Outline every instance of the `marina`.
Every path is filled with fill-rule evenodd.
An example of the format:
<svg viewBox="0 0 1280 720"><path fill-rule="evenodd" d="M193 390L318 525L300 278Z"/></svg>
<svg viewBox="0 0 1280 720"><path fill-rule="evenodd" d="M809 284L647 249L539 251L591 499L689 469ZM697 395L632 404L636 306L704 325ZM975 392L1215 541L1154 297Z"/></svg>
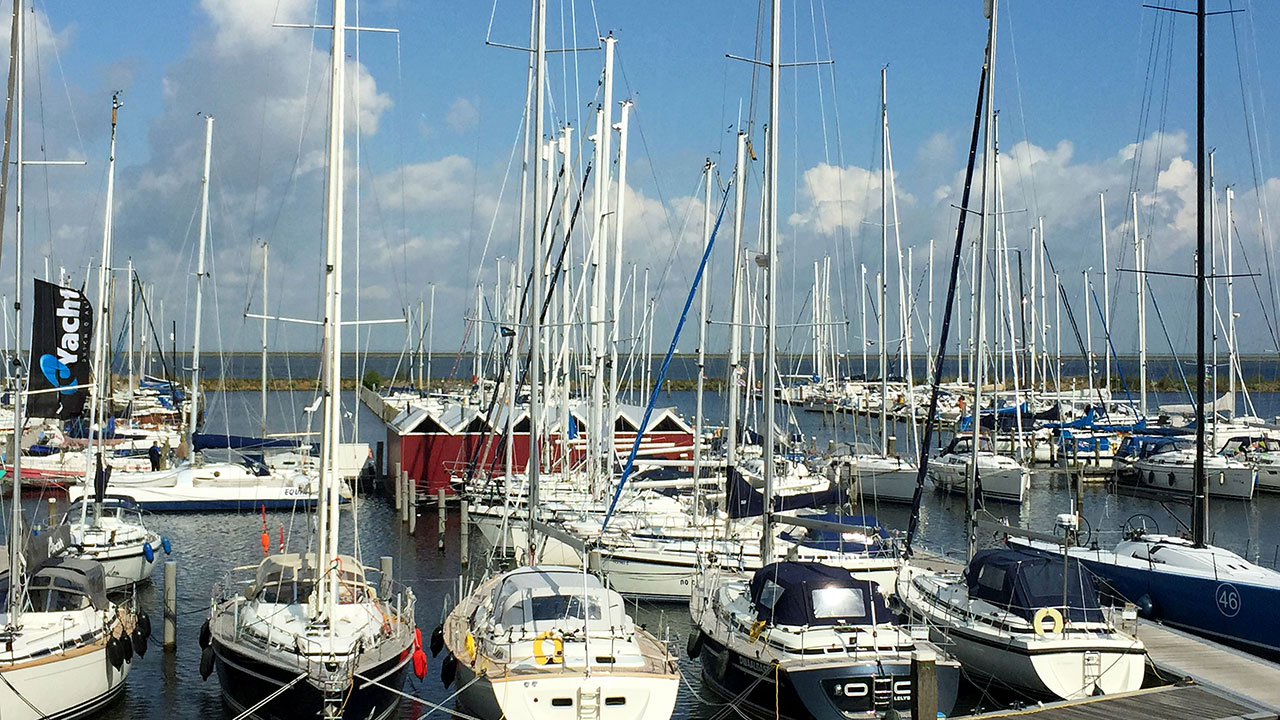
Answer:
<svg viewBox="0 0 1280 720"><path fill-rule="evenodd" d="M1280 20L1280 9L1248 0L1166 0L1091 8L1001 0L865 7L816 0L694 3L507 0L449 5L328 0L190 0L163 11L111 4L66 8L13 0L0 178L0 319L0 720L223 718L230 720L888 720L948 718L1280 720L1280 274L1273 260L1270 93L1278 54L1255 38Z"/></svg>

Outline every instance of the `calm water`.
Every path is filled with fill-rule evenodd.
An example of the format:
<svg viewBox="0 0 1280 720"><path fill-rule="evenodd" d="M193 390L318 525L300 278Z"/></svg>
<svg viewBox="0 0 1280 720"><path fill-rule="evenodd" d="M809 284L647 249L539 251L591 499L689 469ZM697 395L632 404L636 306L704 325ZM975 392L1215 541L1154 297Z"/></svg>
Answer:
<svg viewBox="0 0 1280 720"><path fill-rule="evenodd" d="M222 706L216 677L200 680L198 632L209 608L211 588L231 566L256 563L261 557L262 520L257 514L156 514L148 517L148 526L171 538L179 568L177 653L165 654L159 646L162 611L159 587L142 587L137 598L153 619L157 642L143 659L136 658L123 700L100 716L113 719L230 717ZM417 537L409 537L384 496L358 497L351 512L342 513L346 542L358 534L366 564L376 566L379 555L393 556L397 580L411 584L418 598L417 622L426 634L440 622L459 574L456 513L449 516L446 551L436 550L436 518L427 510L419 519ZM1211 513L1211 526L1216 542L1271 564L1280 550L1280 524L1266 521L1280 513L1280 497L1262 495L1250 503L1214 502ZM676 712L678 718L703 718L713 713L696 697L700 668L684 656L684 641L689 628L688 613L678 606L642 604L635 609L637 620L657 635L671 637L685 677ZM1186 506L1163 507L1154 501L1111 494L1101 485L1086 486L1084 513L1105 541L1113 540L1125 519L1138 511L1153 516L1165 531L1177 529L1170 511L1188 518ZM940 551L955 551L962 546L963 500L927 491L922 512L921 545ZM1048 528L1057 513L1066 511L1071 492L1065 480L1037 474L1026 504L1020 509L995 505L992 509L1027 527ZM250 434L260 429L259 397L251 392L211 396L208 429ZM275 433L305 430L309 393L272 393L269 397L269 429ZM825 426L821 414L797 413L797 426L824 448L829 441L843 442L867 437L867 428L854 429L850 420ZM438 680L439 660L431 657L426 680L409 677L405 691L437 704L450 696ZM359 419L359 438L373 443L384 438L382 425L348 395L349 424ZM268 513L267 525L274 538L281 526L298 534L306 531L304 514ZM909 513L906 507L885 505L872 509L887 528L905 528ZM1280 414L1280 396L1255 396L1258 414L1265 417ZM691 417L694 401L692 393L670 393L662 403L682 407ZM707 422L718 423L723 415L723 398L707 397ZM416 718L429 712L426 706L405 702L400 708L400 718ZM43 512L40 500L26 499L30 512ZM907 437L903 428L896 429L898 438Z"/></svg>

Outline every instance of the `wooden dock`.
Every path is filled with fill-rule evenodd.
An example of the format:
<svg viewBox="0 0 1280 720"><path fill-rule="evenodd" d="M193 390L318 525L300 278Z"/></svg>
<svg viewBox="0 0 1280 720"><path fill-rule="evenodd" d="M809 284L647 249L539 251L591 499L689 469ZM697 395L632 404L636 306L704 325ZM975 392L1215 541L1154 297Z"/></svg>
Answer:
<svg viewBox="0 0 1280 720"><path fill-rule="evenodd" d="M1275 663L1185 632L1145 620L1139 620L1136 634L1143 642L1156 669L1167 678L1186 677L1201 685L1227 691L1273 709L1280 708L1280 664Z"/></svg>
<svg viewBox="0 0 1280 720"><path fill-rule="evenodd" d="M1278 716L1275 712L1236 698L1215 688L1190 683L1142 690L1126 694L1039 705L1018 710L1001 711L964 717L977 718L1035 718L1039 720L1150 720L1155 719L1186 720L1275 720Z"/></svg>

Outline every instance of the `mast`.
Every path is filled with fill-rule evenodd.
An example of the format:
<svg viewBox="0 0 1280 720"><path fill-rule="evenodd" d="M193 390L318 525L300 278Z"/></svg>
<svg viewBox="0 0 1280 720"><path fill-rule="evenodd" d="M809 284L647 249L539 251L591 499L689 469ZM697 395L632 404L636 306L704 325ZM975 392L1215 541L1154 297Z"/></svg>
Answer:
<svg viewBox="0 0 1280 720"><path fill-rule="evenodd" d="M268 409L267 399L268 363L268 321L265 316L262 321L261 336L261 390L260 394L261 406L261 436L266 438ZM262 279L262 312L264 316L268 314L267 306L268 300L268 266L269 244L264 241L262 246L263 256Z"/></svg>
<svg viewBox="0 0 1280 720"><path fill-rule="evenodd" d="M746 149L748 135L740 130L737 136L736 158L734 183L735 201L733 223L733 252L731 266L732 274L730 308L728 388L728 434L726 450L726 476L737 464L740 389L738 383L741 367L741 335L740 328L742 309L741 297L742 291L741 286L742 274L740 269L742 254L742 239L745 209Z"/></svg>
<svg viewBox="0 0 1280 720"><path fill-rule="evenodd" d="M1147 370L1146 313L1145 248L1138 230L1137 192L1131 194L1133 234L1134 241L1137 290L1137 310L1139 357L1139 369L1140 415L1144 420L1147 416Z"/></svg>
<svg viewBox="0 0 1280 720"><path fill-rule="evenodd" d="M542 282L545 260L542 252L540 239L543 222L541 215L544 189L539 172L533 174L531 245L532 255L530 318L529 402L528 519L528 562L534 565L536 556L536 529L538 513L538 486L541 460L539 427L541 408L541 368L540 345L542 341L541 312ZM544 135L545 95L544 79L546 58L546 0L533 0L536 4L535 36L534 103L534 131L530 142L536 157Z"/></svg>
<svg viewBox="0 0 1280 720"><path fill-rule="evenodd" d="M13 97L16 118L15 139L16 185L17 201L15 208L15 263L14 320L15 334L21 333L22 324L21 300L23 283L24 185L24 110L24 70L25 24L19 1L15 0L13 10L16 27L15 40L11 49L11 62L16 67ZM21 566L23 516L21 506L21 436L24 423L25 398L19 393L14 393L14 427L11 446L13 461L11 515L8 541L10 577L8 600L8 623L15 627L20 626L25 568ZM18 378L18 390L27 390L29 371ZM19 361L21 356L20 338L15 344Z"/></svg>
<svg viewBox="0 0 1280 720"><path fill-rule="evenodd" d="M429 285L429 304L427 324L427 338L425 368L426 374L420 377L423 383L423 391L425 396L430 397L431 360L433 345L432 338L434 327L434 302L436 285L433 283Z"/></svg>
<svg viewBox="0 0 1280 720"><path fill-rule="evenodd" d="M1196 449L1193 475L1195 496L1193 505L1192 524L1193 543L1197 548L1205 545L1208 520L1208 486L1204 460L1206 439L1205 428L1205 278L1206 235L1205 222L1205 60L1206 0L1198 0L1197 9L1197 186L1196 314L1197 340L1196 397L1195 401Z"/></svg>
<svg viewBox="0 0 1280 720"><path fill-rule="evenodd" d="M988 13L989 25L986 55L986 106L983 161L983 197L979 231L974 248L975 263L971 321L973 355L971 366L974 388L971 412L973 420L973 438L966 490L967 510L967 525L966 532L969 556L973 555L976 549L976 488L978 480L978 462L981 434L980 416L985 366L982 355L985 338L985 314L982 310L982 299L986 260L984 245L988 225L987 220L991 207L993 186L992 171L993 140L992 121L994 103L992 98L998 0L991 0Z"/></svg>
<svg viewBox="0 0 1280 720"><path fill-rule="evenodd" d="M92 488L90 479L95 477L97 466L100 462L105 429L104 397L109 391L109 370L106 365L107 337L110 333L107 296L107 290L112 244L112 216L114 196L115 150L118 109L122 106L118 91L112 95L111 128L103 232L96 299L98 304L92 368L93 381L91 390L92 410L92 420L89 440L95 462L86 466L85 481L86 496ZM81 502L81 523L86 522L88 502ZM101 504L95 501L94 523L101 517ZM95 428L97 435L96 442L94 438Z"/></svg>
<svg viewBox="0 0 1280 720"><path fill-rule="evenodd" d="M1100 223L1102 258L1102 272L1104 296L1103 300L1104 330L1108 340L1104 344L1105 386L1108 392L1108 398L1111 390L1111 380L1112 358L1110 337L1111 329L1110 294L1107 239L1107 231L1104 194L1099 192Z"/></svg>
<svg viewBox="0 0 1280 720"><path fill-rule="evenodd" d="M319 601L312 612L322 614L326 628L332 631L338 595L338 573L328 571L336 567L339 541L338 512L339 502L336 454L339 437L341 411L340 392L342 258L344 198L345 58L345 0L334 0L328 138L328 190L326 206L325 276L325 310L323 324L324 355L322 360L323 400L323 423L321 429L320 495L317 515L319 523L319 558L328 581L320 583Z"/></svg>
<svg viewBox="0 0 1280 720"><path fill-rule="evenodd" d="M708 304L707 283L702 283L700 289L699 334L697 364L695 431L693 450L694 513L696 519L701 491L702 453L702 444L704 427L703 408L703 396L705 376L705 360L707 325L707 308ZM711 233L711 200L713 163L708 158L704 167L704 189L703 238L704 256L710 243Z"/></svg>
<svg viewBox="0 0 1280 720"><path fill-rule="evenodd" d="M135 371L135 287L132 261L130 256L127 265L128 291L127 332L127 351L128 383L126 391L128 409L131 417L134 393Z"/></svg>
<svg viewBox="0 0 1280 720"><path fill-rule="evenodd" d="M1229 361L1228 388L1230 399L1230 407L1229 411L1232 418L1236 416L1236 384L1237 356L1235 315L1234 308L1233 273L1232 228L1232 203L1234 196L1233 188L1229 186L1225 190L1225 236L1224 245L1226 268L1227 303L1228 309L1227 315L1228 323L1227 329Z"/></svg>
<svg viewBox="0 0 1280 720"><path fill-rule="evenodd" d="M878 339L880 384L880 452L886 455L888 447L887 379L886 304L888 233L888 200L887 191L888 183L887 146L888 142L887 95L886 85L887 68L881 68L881 153L882 159L881 176L881 271L877 276Z"/></svg>
<svg viewBox="0 0 1280 720"><path fill-rule="evenodd" d="M620 103L620 117L616 127L618 134L618 169L614 240L613 271L610 324L610 358L608 399L609 416L607 424L607 435L610 458L615 451L616 445L614 440L619 393L618 382L618 350L621 314L622 264L623 235L625 227L626 211L625 192L627 185L627 156L629 136L629 115L633 102L629 99Z"/></svg>
<svg viewBox="0 0 1280 720"><path fill-rule="evenodd" d="M774 415L774 398L776 386L776 321L777 229L778 137L780 70L780 26L781 0L771 0L770 82L770 105L769 124L767 129L768 163L764 196L764 213L767 265L766 270L765 375L762 385L763 393L762 407L764 423L763 440L764 507L762 529L761 556L763 563L772 559L772 502L774 483L774 446L775 438Z"/></svg>
<svg viewBox="0 0 1280 720"><path fill-rule="evenodd" d="M200 351L203 297L202 288L205 275L205 263L208 223L209 187L213 117L205 116L206 133L203 172L201 180L202 196L195 294L195 315L193 329L192 386L188 409L188 462L194 462L195 445L194 436L197 430L200 383Z"/></svg>

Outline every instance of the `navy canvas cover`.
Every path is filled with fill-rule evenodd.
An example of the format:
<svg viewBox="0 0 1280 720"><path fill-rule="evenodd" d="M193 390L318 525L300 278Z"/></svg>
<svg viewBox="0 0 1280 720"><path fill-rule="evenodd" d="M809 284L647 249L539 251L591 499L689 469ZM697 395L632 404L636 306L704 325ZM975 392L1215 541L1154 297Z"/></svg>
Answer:
<svg viewBox="0 0 1280 720"><path fill-rule="evenodd" d="M976 553L969 564L965 575L971 598L979 598L1031 621L1037 611L1045 608L1056 608L1067 621L1102 622L1103 618L1096 589L1087 573L1082 572L1079 561L1029 550L987 549Z"/></svg>
<svg viewBox="0 0 1280 720"><path fill-rule="evenodd" d="M758 619L776 625L806 626L825 625L865 625L896 622L896 617L888 610L875 582L854 578L848 570L807 562L781 562L764 566L753 575L749 588L751 601Z"/></svg>

